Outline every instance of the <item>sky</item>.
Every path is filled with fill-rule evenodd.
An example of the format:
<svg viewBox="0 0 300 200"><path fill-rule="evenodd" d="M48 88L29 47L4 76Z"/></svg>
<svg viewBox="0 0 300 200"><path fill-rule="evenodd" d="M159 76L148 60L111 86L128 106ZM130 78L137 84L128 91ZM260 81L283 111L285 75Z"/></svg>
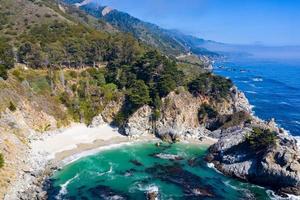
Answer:
<svg viewBox="0 0 300 200"><path fill-rule="evenodd" d="M276 46L281 45L300 45L300 0L95 0L101 2L102 5L107 5L130 14L145 21L154 23L164 28L171 29L176 29L188 34L202 38L226 43L237 44L255 44L272 45Z"/></svg>

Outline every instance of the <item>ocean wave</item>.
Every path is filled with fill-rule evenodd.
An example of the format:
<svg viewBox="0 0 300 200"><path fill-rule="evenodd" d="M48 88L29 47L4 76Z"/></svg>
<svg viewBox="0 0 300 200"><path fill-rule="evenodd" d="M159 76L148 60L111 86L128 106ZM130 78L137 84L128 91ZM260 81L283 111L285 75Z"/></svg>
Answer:
<svg viewBox="0 0 300 200"><path fill-rule="evenodd" d="M240 188L231 184L230 181L230 180L226 181L222 181L226 186L230 187L235 190L240 191L244 191L247 189L241 188Z"/></svg>
<svg viewBox="0 0 300 200"><path fill-rule="evenodd" d="M73 181L79 177L79 174L76 174L75 176L67 181L63 184L60 185L61 188L59 192L56 197L57 200L59 200L63 199L63 196L67 194L68 191L67 190L68 185Z"/></svg>
<svg viewBox="0 0 300 200"><path fill-rule="evenodd" d="M156 154L155 156L162 159L171 160L176 160L180 158L180 157L181 156L172 154L158 153L160 154Z"/></svg>
<svg viewBox="0 0 300 200"><path fill-rule="evenodd" d="M250 84L248 85L254 88L256 88L258 87L254 84Z"/></svg>
<svg viewBox="0 0 300 200"><path fill-rule="evenodd" d="M291 104L283 101L278 104L285 105L289 105L290 107Z"/></svg>
<svg viewBox="0 0 300 200"><path fill-rule="evenodd" d="M250 199L254 199L254 196L250 190L245 188L240 187L232 185L230 182L230 180L226 181L223 181L223 182L226 186L230 187L235 190L238 191L242 191L243 193L244 198Z"/></svg>
<svg viewBox="0 0 300 200"><path fill-rule="evenodd" d="M292 122L298 125L300 125L300 121L295 121L297 120L294 121Z"/></svg>
<svg viewBox="0 0 300 200"><path fill-rule="evenodd" d="M266 191L270 199L275 200L300 200L300 196L290 195L287 196L289 197L283 197L276 195L274 191L270 190L268 190Z"/></svg>
<svg viewBox="0 0 300 200"><path fill-rule="evenodd" d="M138 143L146 142L150 142L149 141L137 140L138 141L126 142L125 142L117 144L113 144L105 146L104 146L94 149L82 152L71 156L67 158L62 161L62 166L65 166L74 162L84 157L85 157L89 156L94 155L102 151L110 150L112 149L119 148L125 146L129 146L134 145Z"/></svg>
<svg viewBox="0 0 300 200"><path fill-rule="evenodd" d="M137 190L143 192L157 192L159 191L159 187L158 186L154 184L146 185L139 183L137 183L135 184L129 188L129 193L133 193Z"/></svg>
<svg viewBox="0 0 300 200"><path fill-rule="evenodd" d="M207 163L207 167L212 169L216 171L217 173L222 174L222 172L221 172L214 167L216 166L212 163Z"/></svg>
<svg viewBox="0 0 300 200"><path fill-rule="evenodd" d="M253 91L245 91L246 93L253 94L257 94L257 92Z"/></svg>
<svg viewBox="0 0 300 200"><path fill-rule="evenodd" d="M104 172L97 172L98 177L99 176L103 176L103 175L112 173L113 171L112 163L110 163L110 169L108 171Z"/></svg>
<svg viewBox="0 0 300 200"><path fill-rule="evenodd" d="M295 138L297 142L297 145L300 149L300 136L294 136L294 138Z"/></svg>
<svg viewBox="0 0 300 200"><path fill-rule="evenodd" d="M249 83L249 81L240 81L243 83Z"/></svg>
<svg viewBox="0 0 300 200"><path fill-rule="evenodd" d="M253 78L252 80L255 82L263 82L263 78Z"/></svg>

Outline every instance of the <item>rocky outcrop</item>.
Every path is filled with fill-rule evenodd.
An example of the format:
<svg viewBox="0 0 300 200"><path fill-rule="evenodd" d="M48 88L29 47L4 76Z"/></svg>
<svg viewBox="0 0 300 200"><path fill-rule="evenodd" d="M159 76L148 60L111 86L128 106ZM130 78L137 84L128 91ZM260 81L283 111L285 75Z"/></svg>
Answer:
<svg viewBox="0 0 300 200"><path fill-rule="evenodd" d="M172 92L162 100L162 104L159 119L155 122L151 121L152 110L149 106L145 106L136 111L129 119L125 127L125 132L127 135L136 136L151 132L156 133L160 138L165 138L167 135L174 139L187 138L199 139L200 137L208 135L210 132L199 122L198 113L200 107L204 104L212 105L221 115L228 115L242 110L246 112L252 112L249 103L243 94L233 87L230 98L220 102L206 96L202 96L196 97L194 96L183 88L178 88L176 92Z"/></svg>
<svg viewBox="0 0 300 200"><path fill-rule="evenodd" d="M237 87L234 86L231 90L231 98L233 102L233 108L235 112L244 111L250 114L252 113L252 107L249 102L244 93L238 90Z"/></svg>
<svg viewBox="0 0 300 200"><path fill-rule="evenodd" d="M283 130L278 127L274 120L266 122L252 115L251 107L247 99L244 94L233 87L230 98L222 102L216 101L207 97L195 97L187 91L181 89L170 93L167 97L163 99L160 118L155 122L151 121L152 110L148 105L141 108L129 118L128 122L125 128L125 134L132 136L138 136L147 133L155 132L161 138L168 140L186 139L189 138L198 139L203 136L211 136L220 140L210 148L210 152L207 157L208 161L214 163L217 169L226 175L234 177L260 185L269 187L279 192L290 193L300 195L300 155L296 141ZM228 116L241 111L247 113L251 118L250 122L245 122L239 125L218 129L214 131L209 131L199 122L198 115L198 110L204 103L210 105L222 115ZM253 127L257 127L263 130L268 130L276 132L277 141L276 145L263 151L258 153L254 151L246 140L247 136L252 132Z"/></svg>
<svg viewBox="0 0 300 200"><path fill-rule="evenodd" d="M125 98L123 95L122 97L121 97L114 101L109 102L105 107L101 114L103 120L107 123L112 123L116 115L121 109L123 105Z"/></svg>
<svg viewBox="0 0 300 200"><path fill-rule="evenodd" d="M276 145L264 150L263 152L256 152L251 149L246 141L246 135L250 133L251 129L248 126L247 128L232 130L228 130L221 133L221 136L218 142L210 148L210 152L207 157L207 161L214 163L216 168L224 174L254 183L260 185L268 187L280 193L288 193L300 195L300 155L296 140L286 134L278 133Z"/></svg>
<svg viewBox="0 0 300 200"><path fill-rule="evenodd" d="M126 125L125 129L125 133L126 135L134 137L139 136L146 134L153 133L153 124L151 119L152 113L152 109L148 106L144 106L141 108L130 117Z"/></svg>

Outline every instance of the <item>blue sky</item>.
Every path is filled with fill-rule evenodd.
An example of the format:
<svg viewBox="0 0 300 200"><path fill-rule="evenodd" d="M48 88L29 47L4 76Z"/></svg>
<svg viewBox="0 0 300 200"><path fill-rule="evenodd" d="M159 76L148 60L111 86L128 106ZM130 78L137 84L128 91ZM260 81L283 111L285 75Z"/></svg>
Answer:
<svg viewBox="0 0 300 200"><path fill-rule="evenodd" d="M202 38L214 40L221 42L237 44L251 44L255 43L269 45L300 45L300 0L98 0L103 5L108 5L112 7L128 13L143 20L154 23L168 29L177 29L182 31Z"/></svg>

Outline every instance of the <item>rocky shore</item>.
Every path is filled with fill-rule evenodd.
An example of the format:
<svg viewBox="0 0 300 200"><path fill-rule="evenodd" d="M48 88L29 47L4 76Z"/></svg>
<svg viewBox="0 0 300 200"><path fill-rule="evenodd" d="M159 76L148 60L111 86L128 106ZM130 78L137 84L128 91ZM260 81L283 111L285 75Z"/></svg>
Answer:
<svg viewBox="0 0 300 200"><path fill-rule="evenodd" d="M203 141L202 144L207 144L212 145L207 156L207 161L214 164L217 169L226 175L263 186L268 187L281 194L291 194L300 195L300 159L299 150L295 139L277 126L274 121L267 122L263 121L252 115L251 106L243 93L237 90L237 88L232 88L231 95L226 101L220 102L215 101L207 97L196 97L179 87L179 91L170 93L167 97L163 99L160 118L154 123L151 118L152 114L151 107L145 106L141 108L129 118L127 124L123 127L124 133L128 136L122 136L116 131L112 131L110 135L98 138L93 135L91 142L93 144L81 144L82 137L92 130L82 130L80 136L76 137L78 141L69 141L70 135L66 134L65 138L57 137L55 141L49 142L55 137L50 134L44 138L32 139L31 148L25 155L27 155L26 164L29 170L24 170L18 174L17 180L10 192L5 197L6 200L17 199L47 199L47 195L48 177L61 166L62 160L75 154L115 144L119 144L123 142L132 142L139 138L154 139L153 133L162 140L169 141ZM276 133L276 145L266 149L259 153L253 152L247 142L247 138L255 126L265 130L270 130ZM216 109L219 114L220 119L210 119L204 124L199 119L199 108L205 104L211 105ZM251 117L242 121L238 121L239 124L230 127L222 126L214 130L210 129L210 124L215 124L224 118L226 123L234 118L235 113L244 113ZM104 122L101 115L94 119L93 125L89 128L96 128ZM50 152L44 151L35 151L45 146L45 149L52 149L52 157ZM51 144L55 144L58 143L62 146L58 148L53 148ZM72 142L77 145L66 149L65 146L69 146ZM67 144L59 143L63 141L71 142ZM215 138L211 140L205 140L205 138ZM35 145L35 150L32 149Z"/></svg>
<svg viewBox="0 0 300 200"><path fill-rule="evenodd" d="M251 131L250 127L241 128L237 127L231 130L223 131L221 132L219 141L217 143L210 147L207 157L207 161L213 163L217 170L228 176L234 177L244 181L247 181L272 189L278 194L285 197L289 194L300 195L300 155L296 140L285 132L278 131L278 128L273 129L277 134L277 138L276 145L267 148L259 152L253 151L247 141L247 137ZM259 121L256 126L263 122ZM269 126L270 129L273 126Z"/></svg>
<svg viewBox="0 0 300 200"><path fill-rule="evenodd" d="M206 136L214 138L219 141L211 147L207 157L207 161L214 164L217 169L226 175L256 184L270 188L282 196L289 194L300 195L300 152L295 138L279 127L273 119L268 122L260 119L253 115L252 108L244 94L233 87L230 99L226 102L218 103L202 97L195 97L185 91L170 93L163 101L161 116L155 125L155 131L157 136L165 140L172 141L182 140L190 138L196 140ZM236 113L243 112L250 117L246 120L239 122L239 124L224 128L219 128L215 130L208 130L203 124L199 124L198 113L198 108L205 103L212 105L223 116L233 115ZM125 128L126 134L133 136L142 135L143 133L153 131L153 125L151 119L151 108L145 105L133 115L129 120ZM252 149L250 144L246 142L248 136L251 135L255 127L263 130L267 130L274 133L276 138L276 144L258 152ZM212 119L207 123L215 123L218 119Z"/></svg>

